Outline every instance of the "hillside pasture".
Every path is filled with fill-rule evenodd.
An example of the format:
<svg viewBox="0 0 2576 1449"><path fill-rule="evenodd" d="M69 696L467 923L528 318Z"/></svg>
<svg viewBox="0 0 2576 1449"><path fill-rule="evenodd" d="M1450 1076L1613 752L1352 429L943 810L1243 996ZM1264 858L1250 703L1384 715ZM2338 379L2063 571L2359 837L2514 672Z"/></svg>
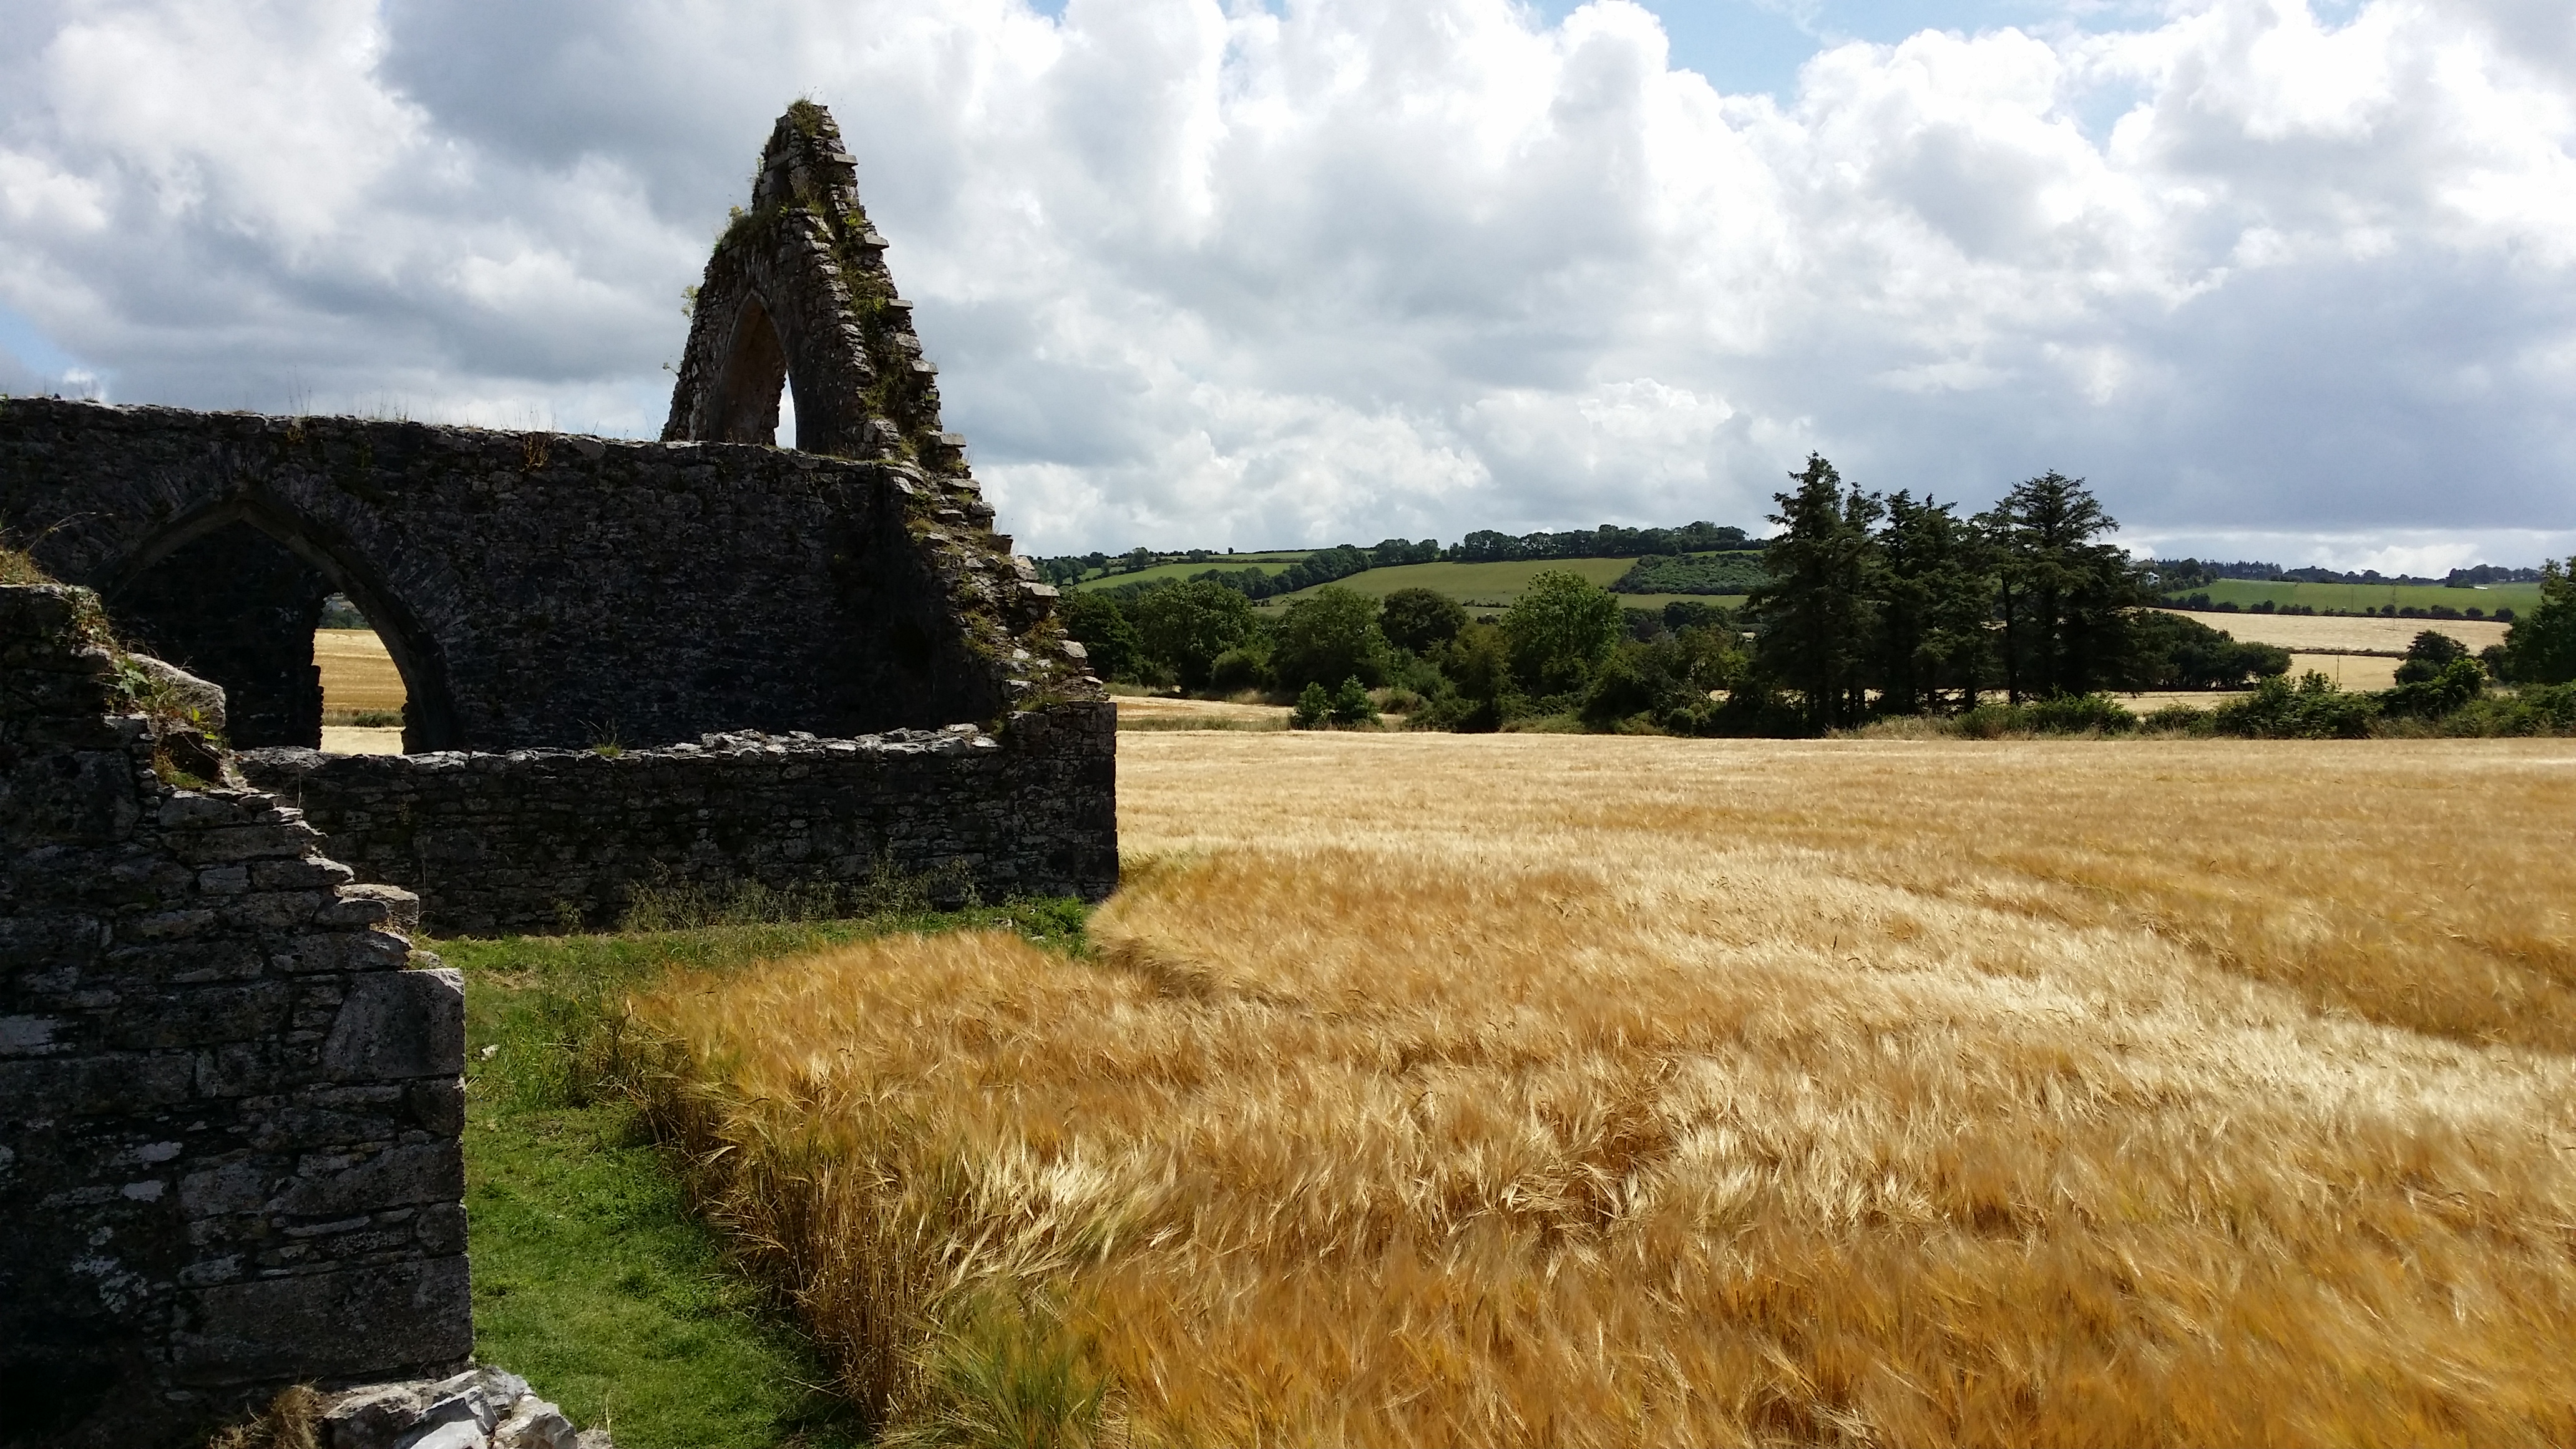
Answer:
<svg viewBox="0 0 2576 1449"><path fill-rule="evenodd" d="M2491 621L2244 614L2170 610L2227 633L2239 641L2273 644L2300 653L2371 653L2402 657L2418 633L2429 630L2453 637L2474 652L2503 641L2509 625Z"/></svg>
<svg viewBox="0 0 2576 1449"><path fill-rule="evenodd" d="M2390 606L2426 609L2438 606L2464 612L2473 606L2491 615L2500 607L2526 613L2539 599L2537 583L2506 583L2477 588L2454 589L2437 585L2382 585L2220 580L2176 592L2180 595L2207 594L2212 603L2232 602L2245 609L2267 600L2277 606L2294 604L2353 613Z"/></svg>
<svg viewBox="0 0 2576 1449"><path fill-rule="evenodd" d="M1380 598L1405 588L1427 588L1467 604L1510 605L1538 573L1551 570L1571 571L1603 587L1624 574L1635 561L1631 558L1611 559L1569 559L1485 563L1426 563L1371 569L1338 581L1338 585ZM1309 588L1272 602L1281 603L1314 592Z"/></svg>
<svg viewBox="0 0 2576 1449"><path fill-rule="evenodd" d="M1122 890L1093 917L1090 954L1056 955L999 932L864 943L733 976L677 975L634 1005L673 1045L652 1108L743 1253L792 1292L854 1397L922 1443L1044 1422L1130 1443L2121 1443L2576 1443L2565 1365L2576 1348L2576 865L2576 741L1725 742L1593 737L1199 732L1121 735Z"/></svg>
<svg viewBox="0 0 2576 1449"><path fill-rule="evenodd" d="M1094 590L1141 583L1179 582L1211 569L1238 570L1257 568L1266 574L1276 574L1309 557L1314 550L1295 550L1215 556L1205 561L1157 564L1141 570L1104 574L1088 578L1069 586L1077 590Z"/></svg>

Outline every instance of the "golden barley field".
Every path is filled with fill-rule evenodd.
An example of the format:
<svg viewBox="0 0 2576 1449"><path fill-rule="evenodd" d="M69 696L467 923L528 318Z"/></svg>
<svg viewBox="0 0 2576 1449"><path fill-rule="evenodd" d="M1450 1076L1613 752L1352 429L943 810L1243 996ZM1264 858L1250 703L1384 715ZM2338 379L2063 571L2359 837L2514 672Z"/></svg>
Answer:
<svg viewBox="0 0 2576 1449"><path fill-rule="evenodd" d="M371 629L326 629L315 631L315 661L321 675L327 713L383 710L400 712L407 697L406 686L380 637Z"/></svg>
<svg viewBox="0 0 2576 1449"><path fill-rule="evenodd" d="M2394 618L2346 616L2192 612L2184 616L2222 630L2241 641L2271 643L2291 650L2321 653L2363 651L2403 654L2418 632L2429 630L2452 636L2473 652L2503 641L2509 625L2489 620Z"/></svg>
<svg viewBox="0 0 2576 1449"><path fill-rule="evenodd" d="M894 939L721 978L676 978L636 1007L677 1045L655 1109L695 1158L709 1211L792 1289L856 1395L888 1412L898 1439L1026 1442L1032 1423L1130 1444L2571 1444L2576 1429L2576 741L1727 742L1591 737L1207 732L1121 735L1124 888L1096 915L1085 960L995 934Z"/></svg>

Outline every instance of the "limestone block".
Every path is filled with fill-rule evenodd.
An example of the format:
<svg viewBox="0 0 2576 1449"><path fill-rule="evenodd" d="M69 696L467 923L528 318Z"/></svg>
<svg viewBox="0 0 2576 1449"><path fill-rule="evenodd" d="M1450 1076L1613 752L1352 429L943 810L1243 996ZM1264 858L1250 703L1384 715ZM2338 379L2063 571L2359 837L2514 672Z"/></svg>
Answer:
<svg viewBox="0 0 2576 1449"><path fill-rule="evenodd" d="M12 844L41 840L83 844L101 844L129 837L140 817L134 757L122 751L92 750L53 754L30 754L0 775L0 841Z"/></svg>
<svg viewBox="0 0 2576 1449"><path fill-rule="evenodd" d="M417 1387L402 1382L369 1386L339 1395L329 1403L321 1416L321 1437L327 1449L392 1449L399 1437L419 1420L424 1404Z"/></svg>
<svg viewBox="0 0 2576 1449"><path fill-rule="evenodd" d="M375 972L354 978L323 1047L323 1067L339 1081L389 1081L409 1078L457 1076L463 1072L465 1039L462 975L451 968Z"/></svg>
<svg viewBox="0 0 2576 1449"><path fill-rule="evenodd" d="M580 1435L555 1404L531 1397L522 1400L492 1436L496 1449L578 1449Z"/></svg>
<svg viewBox="0 0 2576 1449"><path fill-rule="evenodd" d="M423 1203L456 1202L463 1192L463 1166L459 1143L453 1139L391 1147L352 1165L337 1157L321 1157L280 1192L272 1206L275 1211L295 1217L334 1218Z"/></svg>
<svg viewBox="0 0 2576 1449"><path fill-rule="evenodd" d="M192 1311L193 1328L173 1336L174 1366L184 1379L201 1382L235 1382L294 1378L318 1372L348 1375L463 1362L472 1347L470 1287L466 1260L460 1256L262 1279L214 1286L181 1295Z"/></svg>

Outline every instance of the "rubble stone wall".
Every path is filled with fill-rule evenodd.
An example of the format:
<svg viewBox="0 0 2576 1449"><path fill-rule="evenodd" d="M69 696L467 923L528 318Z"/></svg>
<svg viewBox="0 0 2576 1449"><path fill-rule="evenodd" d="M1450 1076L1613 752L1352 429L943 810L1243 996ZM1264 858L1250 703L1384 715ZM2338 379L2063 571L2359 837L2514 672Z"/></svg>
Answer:
<svg viewBox="0 0 2576 1449"><path fill-rule="evenodd" d="M353 884L297 810L235 781L185 789L174 756L222 772L202 744L136 710L134 672L106 648L96 598L70 587L0 586L0 1224L0 1439L21 1443L150 1445L181 1442L245 1402L290 1383L454 1373L471 1350L460 1147L464 1034L461 983L405 938L418 903L401 890Z"/></svg>
<svg viewBox="0 0 2576 1449"><path fill-rule="evenodd" d="M417 892L434 934L480 935L614 924L638 887L688 886L719 898L749 881L775 891L866 886L881 868L927 883L935 897L1106 896L1116 885L1114 705L1074 702L1011 716L999 739L970 724L849 739L733 734L651 751L526 751L479 755L327 756L304 750L269 750L241 757L247 778L301 807L333 853L369 878Z"/></svg>
<svg viewBox="0 0 2576 1449"><path fill-rule="evenodd" d="M930 473L902 458L859 460L743 444L632 442L345 418L280 418L44 399L0 399L0 528L58 579L98 589L119 632L234 694L242 746L320 743L310 630L324 594L345 592L376 626L406 680L408 750L659 745L731 728L841 736L995 718L1034 697L1101 697L1052 615L1054 593L1009 548L968 476Z"/></svg>

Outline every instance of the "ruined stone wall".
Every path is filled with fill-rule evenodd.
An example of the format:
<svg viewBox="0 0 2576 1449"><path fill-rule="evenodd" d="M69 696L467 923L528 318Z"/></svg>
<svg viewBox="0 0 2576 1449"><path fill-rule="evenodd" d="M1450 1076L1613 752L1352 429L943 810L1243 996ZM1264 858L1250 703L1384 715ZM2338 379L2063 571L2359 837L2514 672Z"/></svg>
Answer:
<svg viewBox="0 0 2576 1449"><path fill-rule="evenodd" d="M309 616L325 592L346 592L378 627L412 694L405 741L410 750L659 745L731 728L838 735L993 719L1031 699L1101 697L1052 615L1053 594L1010 549L968 478L929 472L902 457L865 461L742 444L630 442L343 418L279 418L53 400L0 399L0 525L57 578L98 588L117 627L241 695L243 724L314 731ZM318 744L318 734L275 741L262 727L241 742ZM276 562L282 547L308 571L285 578Z"/></svg>
<svg viewBox="0 0 2576 1449"><path fill-rule="evenodd" d="M0 1224L0 1439L15 1443L149 1445L181 1442L248 1398L286 1384L454 1371L471 1350L461 1166L463 1024L460 982L400 935L417 903L400 890L354 885L295 809L238 784L179 788L174 756L217 771L221 762L134 709L131 680L105 645L93 597L65 587L0 587Z"/></svg>
<svg viewBox="0 0 2576 1449"><path fill-rule="evenodd" d="M1105 896L1117 884L1114 705L1078 702L1013 716L999 739L972 726L846 739L713 734L700 743L610 756L591 751L527 751L484 755L326 756L298 749L244 755L243 770L256 784L300 805L333 854L374 879L416 891L435 934L482 935L615 923L638 886L691 886L720 897L749 881L777 891L865 885L881 867L921 880L951 903L967 888L988 904L1013 896Z"/></svg>

